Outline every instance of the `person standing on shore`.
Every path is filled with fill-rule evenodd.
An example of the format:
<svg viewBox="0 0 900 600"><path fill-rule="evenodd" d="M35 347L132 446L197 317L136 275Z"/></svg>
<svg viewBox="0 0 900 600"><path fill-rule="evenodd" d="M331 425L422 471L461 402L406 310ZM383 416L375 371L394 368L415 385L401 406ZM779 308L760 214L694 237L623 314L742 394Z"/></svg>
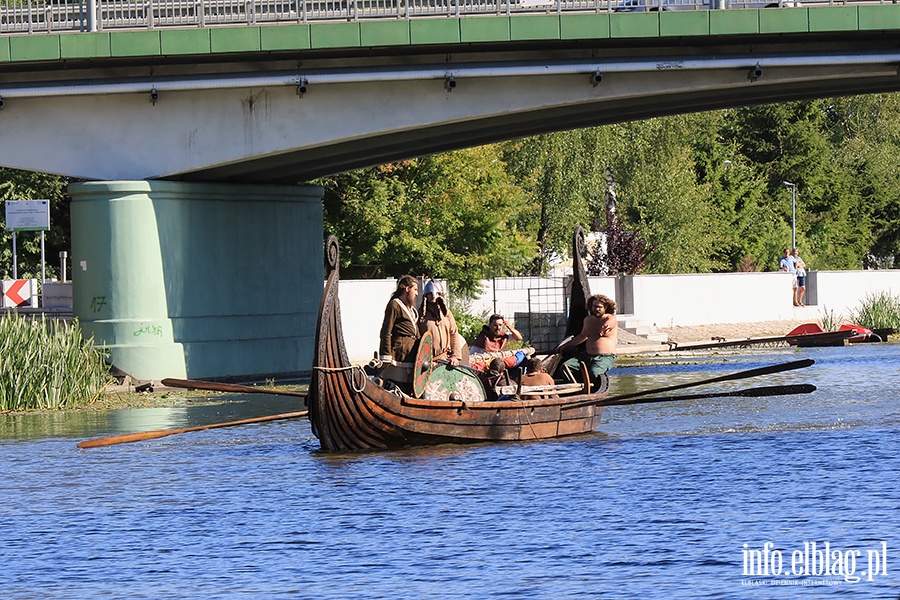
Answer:
<svg viewBox="0 0 900 600"><path fill-rule="evenodd" d="M794 259L789 248L784 248L784 255L779 264L779 270L790 273L792 281L791 285L792 287L792 301L794 306L799 306L797 299L797 291L798 283L794 263Z"/></svg>
<svg viewBox="0 0 900 600"><path fill-rule="evenodd" d="M792 257L795 269L795 273L797 285L795 289L794 304L796 306L804 306L803 301L806 289L806 277L807 275L805 263L799 255L799 249L794 247Z"/></svg>

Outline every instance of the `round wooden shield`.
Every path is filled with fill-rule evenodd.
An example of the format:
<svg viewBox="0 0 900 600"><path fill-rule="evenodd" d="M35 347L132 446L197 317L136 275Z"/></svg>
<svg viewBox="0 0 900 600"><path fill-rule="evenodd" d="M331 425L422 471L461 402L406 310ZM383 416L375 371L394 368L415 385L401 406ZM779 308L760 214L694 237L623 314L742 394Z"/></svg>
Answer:
<svg viewBox="0 0 900 600"><path fill-rule="evenodd" d="M420 398L423 396L427 383L433 368L433 361L434 345L432 335L426 331L419 340L412 377L413 389L413 396Z"/></svg>
<svg viewBox="0 0 900 600"><path fill-rule="evenodd" d="M434 367L425 388L423 397L430 400L459 401L468 403L485 401L486 395L482 384L478 377L471 369L463 367L452 367L441 364Z"/></svg>

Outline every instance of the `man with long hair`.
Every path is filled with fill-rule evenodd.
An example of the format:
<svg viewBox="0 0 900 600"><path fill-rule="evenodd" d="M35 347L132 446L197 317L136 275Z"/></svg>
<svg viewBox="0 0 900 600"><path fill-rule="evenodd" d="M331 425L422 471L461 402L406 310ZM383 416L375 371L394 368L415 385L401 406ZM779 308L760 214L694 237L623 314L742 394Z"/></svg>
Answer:
<svg viewBox="0 0 900 600"><path fill-rule="evenodd" d="M614 364L618 330L617 321L615 315L616 305L613 300L604 295L596 294L590 297L587 302L588 315L584 319L581 332L557 345L556 352L560 353L567 349L574 348L583 343L585 344L585 349L564 362L563 366L580 373L580 363L587 363L592 386L596 385L600 376L608 371Z"/></svg>
<svg viewBox="0 0 900 600"><path fill-rule="evenodd" d="M418 281L410 275L405 275L398 280L397 288L386 306L380 336L379 354L381 360L388 363L395 362L414 362L415 358L416 344L420 336L418 325L418 314L415 308L415 301L418 295Z"/></svg>

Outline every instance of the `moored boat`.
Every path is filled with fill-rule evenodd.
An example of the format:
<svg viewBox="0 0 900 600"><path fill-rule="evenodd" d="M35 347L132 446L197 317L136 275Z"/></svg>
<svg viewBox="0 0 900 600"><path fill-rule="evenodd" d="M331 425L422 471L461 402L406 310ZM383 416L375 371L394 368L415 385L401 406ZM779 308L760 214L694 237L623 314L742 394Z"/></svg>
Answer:
<svg viewBox="0 0 900 600"><path fill-rule="evenodd" d="M873 330L856 324L842 324L837 331L826 331L816 323L808 323L799 326L788 333L786 337L789 344L804 347L841 346L847 343L856 343L879 342L887 341L889 335L896 332L893 328L889 328Z"/></svg>
<svg viewBox="0 0 900 600"><path fill-rule="evenodd" d="M447 443L547 439L590 432L599 426L603 407L591 403L603 399L608 394L609 380L605 375L592 391L585 371L583 377L587 384L546 386L539 390L518 385L497 390L501 400L488 401L478 378L461 376L461 368L451 369L433 363L427 338L423 338L412 373L412 393L368 375L362 367L350 364L344 343L338 296L339 276L339 244L332 235L326 242L326 258L330 269L319 309L313 370L308 397L309 416L313 432L319 438L322 451L335 452L386 449ZM579 227L575 234L576 271L570 319L584 316L578 309L590 294L580 255L584 234ZM447 393L437 393L445 384L456 386Z"/></svg>

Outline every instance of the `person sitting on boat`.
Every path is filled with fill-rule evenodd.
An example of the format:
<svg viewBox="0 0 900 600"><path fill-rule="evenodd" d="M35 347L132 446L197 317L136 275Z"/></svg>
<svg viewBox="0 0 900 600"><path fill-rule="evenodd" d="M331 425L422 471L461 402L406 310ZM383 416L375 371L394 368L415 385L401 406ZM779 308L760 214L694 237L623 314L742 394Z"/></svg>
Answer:
<svg viewBox="0 0 900 600"><path fill-rule="evenodd" d="M522 375L520 381L522 386L532 386L555 385L553 377L545 371L541 360L537 356L533 356L525 361L524 365L526 369L526 373ZM556 397L556 395L540 394L534 395L525 395L524 398L533 398Z"/></svg>
<svg viewBox="0 0 900 600"><path fill-rule="evenodd" d="M416 344L420 336L418 325L418 314L414 306L418 293L418 281L410 275L405 275L398 280L397 288L392 296L385 309L380 335L379 355L382 361L391 364L398 362L415 362Z"/></svg>
<svg viewBox="0 0 900 600"><path fill-rule="evenodd" d="M434 348L434 359L445 360L453 367L460 365L462 361L461 337L458 333L458 327L454 316L446 304L440 285L433 280L429 280L425 285L423 290L425 299L423 307L423 313L419 320L419 329L421 333L430 332L432 336Z"/></svg>
<svg viewBox="0 0 900 600"><path fill-rule="evenodd" d="M478 376L481 380L485 390L486 397L486 401L496 401L500 399L497 388L501 386L511 386L513 383L504 360L500 358L495 358L489 364L488 368L484 371L479 371Z"/></svg>
<svg viewBox="0 0 900 600"><path fill-rule="evenodd" d="M594 294L587 301L588 314L584 319L581 332L562 342L556 349L557 354L585 343L585 349L564 362L563 366L580 373L582 362L587 364L592 386L596 385L600 376L607 372L614 365L618 330L617 319L615 315L616 305L612 299L600 294Z"/></svg>
<svg viewBox="0 0 900 600"><path fill-rule="evenodd" d="M488 325L483 326L482 330L475 339L471 347L471 353L476 354L494 352L499 352L505 349L511 339L521 341L523 338L522 334L500 314L495 314L490 317Z"/></svg>

